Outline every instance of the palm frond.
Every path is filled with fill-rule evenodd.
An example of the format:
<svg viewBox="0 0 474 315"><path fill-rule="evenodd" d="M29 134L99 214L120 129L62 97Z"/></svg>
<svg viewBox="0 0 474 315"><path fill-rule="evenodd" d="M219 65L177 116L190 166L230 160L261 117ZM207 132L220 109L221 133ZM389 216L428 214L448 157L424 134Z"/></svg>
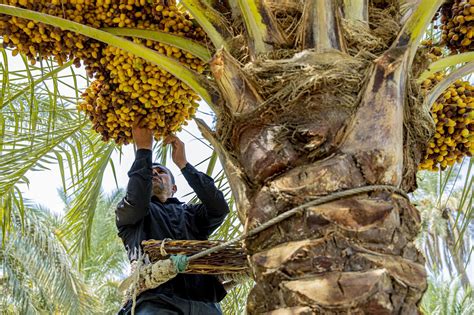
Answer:
<svg viewBox="0 0 474 315"><path fill-rule="evenodd" d="M87 279L101 279L105 274L120 276L127 266L128 262L122 243L117 235L117 230L115 224L115 208L124 194L124 190L119 189L114 191L108 195L101 195L95 212L91 232L91 250L84 264L84 271Z"/></svg>
<svg viewBox="0 0 474 315"><path fill-rule="evenodd" d="M438 173L424 172L419 172L419 189L415 192L414 197L422 216L422 230L419 236L418 243L423 250L427 259L427 268L432 272L445 270L454 275L459 275L461 282L466 289L470 286L466 269L471 258L472 238L472 159L466 158L462 164L453 166L444 171Z"/></svg>
<svg viewBox="0 0 474 315"><path fill-rule="evenodd" d="M258 5L259 1L255 0L238 0L239 9L242 15L243 20L244 20L250 43L255 55L267 52L269 50L268 45L266 42L268 29L267 25L265 24Z"/></svg>
<svg viewBox="0 0 474 315"><path fill-rule="evenodd" d="M91 310L98 307L97 302L91 295L87 287L70 260L64 247L48 224L48 219L44 212L30 207L25 213L23 234L18 228L8 239L5 247L2 251L2 266L6 273L6 277L9 284L6 293L8 298L15 302L19 309L20 313L33 311L39 313L52 312L59 310L69 312L73 311L83 315ZM20 224L17 216L14 224Z"/></svg>
<svg viewBox="0 0 474 315"><path fill-rule="evenodd" d="M221 307L224 314L246 314L246 303L248 294L250 290L254 284L253 280L248 280L238 284L230 290L227 295L221 303Z"/></svg>
<svg viewBox="0 0 474 315"><path fill-rule="evenodd" d="M466 63L474 60L474 52L466 52L468 53L463 53L449 56L442 58L430 64L428 69L420 75L420 76L417 80L418 83L420 83L431 75L437 72L446 70L446 69Z"/></svg>
<svg viewBox="0 0 474 315"><path fill-rule="evenodd" d="M122 274L127 271L129 262L122 243L117 235L115 223L115 208L119 201L124 196L124 190L116 190L107 195L101 195L94 215L94 219L91 230L91 249L84 262L82 271L86 280L94 290L95 295L104 302L102 312L105 314L115 314L120 307L121 303L121 294L118 289L119 281L126 275Z"/></svg>
<svg viewBox="0 0 474 315"><path fill-rule="evenodd" d="M40 306L34 297L34 293L29 283L25 281L18 266L18 262L11 257L7 257L5 253L2 253L2 259L0 262L2 267L3 277L1 305L10 307L6 309L2 307L1 311L10 314L16 314L20 313L29 314L38 314L42 311L46 311Z"/></svg>
<svg viewBox="0 0 474 315"><path fill-rule="evenodd" d="M22 194L19 186L28 184L27 172L34 170L46 170L49 166L58 162L65 182L64 164L71 166L79 162L72 160L71 150L65 150L66 142L75 143L75 134L82 132L88 122L67 108L70 103L66 102L62 105L55 105L60 97L60 93L50 94L40 87L36 87L35 92L35 109L31 110L31 104L24 107L24 101L30 98L29 93L25 93L12 102L0 112L4 121L2 134L0 136L2 158L0 162L0 202L2 209L2 225L4 237L9 227L9 217L12 213L12 204L22 204ZM23 207L19 206L15 209L22 211ZM77 148L72 151L77 157ZM30 77L29 82L33 82L34 78ZM54 126L55 133L51 132ZM12 84L18 87L20 84Z"/></svg>
<svg viewBox="0 0 474 315"><path fill-rule="evenodd" d="M454 279L450 281L443 281L440 276L432 277L429 281L428 289L423 298L421 305L421 309L424 314L437 315L466 315L474 313L474 300L471 289L463 290L458 279Z"/></svg>
<svg viewBox="0 0 474 315"><path fill-rule="evenodd" d="M171 34L155 30L134 29L130 28L102 28L102 30L110 33L115 35L122 36L138 38L147 39L170 45L178 48L188 52L201 59L202 61L207 62L211 59L211 54L209 49L199 43L181 36Z"/></svg>
<svg viewBox="0 0 474 315"><path fill-rule="evenodd" d="M111 155L115 148L115 145L110 143L104 143L97 134L91 134L87 137L90 141L87 151L83 151L83 158L86 162L80 171L77 178L76 183L72 186L74 198L70 208L66 216L66 221L62 231L65 236L73 240L69 247L70 252L79 252L79 265L83 263L90 250L91 230L94 218L94 214L100 195L102 181L107 165L109 164Z"/></svg>
<svg viewBox="0 0 474 315"><path fill-rule="evenodd" d="M415 8L412 12L392 46L393 47L402 47L408 45L410 52L409 63L409 67L411 66L411 62L415 56L417 48L420 43L422 38L430 24L433 17L443 2L443 0L420 0Z"/></svg>
<svg viewBox="0 0 474 315"><path fill-rule="evenodd" d="M206 3L202 1L190 0L182 0L181 3L192 15L198 22L199 24L204 30L211 40L214 47L219 48L228 46L225 41L232 37L230 30L229 30L224 18L216 11L210 6Z"/></svg>
<svg viewBox="0 0 474 315"><path fill-rule="evenodd" d="M474 73L474 60L453 71L436 85L430 92L424 100L424 108L431 108L432 105L441 94L452 84L456 81L464 77Z"/></svg>

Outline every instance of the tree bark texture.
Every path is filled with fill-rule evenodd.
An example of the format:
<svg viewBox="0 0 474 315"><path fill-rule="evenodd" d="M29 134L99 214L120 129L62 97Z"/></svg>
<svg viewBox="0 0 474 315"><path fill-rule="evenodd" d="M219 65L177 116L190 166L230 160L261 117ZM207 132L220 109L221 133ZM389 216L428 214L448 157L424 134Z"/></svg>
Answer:
<svg viewBox="0 0 474 315"><path fill-rule="evenodd" d="M385 48L375 45L367 54L360 49L362 44L347 41L347 30L340 30L341 8L331 7L329 14L335 22L326 24L337 29L338 37L331 45L322 45L317 34L329 34L331 30L318 23L317 10L308 11L306 33L300 35L312 49L305 49L286 58L257 57L242 66L224 50L218 51L211 63L211 69L224 98L215 133L199 121L202 133L213 144L220 156L238 205L239 216L248 231L290 209L331 193L369 185L391 185L409 191L413 189L412 184L404 184L404 176L414 176L405 172L406 164L411 163L404 154L404 115L410 78L408 74L408 47L390 47L396 36L381 35ZM415 247L414 240L419 230L420 218L417 210L404 196L384 191L375 191L312 207L269 228L245 242L256 285L249 294L247 309L249 314L417 314L419 302L426 288L426 276L423 257ZM319 1L309 1L315 10ZM285 1L286 6L294 2L297 8L297 1Z"/></svg>

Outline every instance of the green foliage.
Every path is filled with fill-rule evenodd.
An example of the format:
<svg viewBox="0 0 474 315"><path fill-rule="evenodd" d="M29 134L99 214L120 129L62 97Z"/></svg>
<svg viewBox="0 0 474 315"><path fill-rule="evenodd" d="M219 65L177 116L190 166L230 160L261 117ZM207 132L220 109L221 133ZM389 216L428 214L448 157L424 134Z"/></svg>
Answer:
<svg viewBox="0 0 474 315"><path fill-rule="evenodd" d="M422 227L417 242L418 246L423 252L426 258L428 270L432 273L447 271L452 276L458 275L465 290L471 287L466 269L472 258L473 218L473 184L472 167L474 163L472 159L466 157L462 164L451 167L445 171L436 173L430 172L419 172L418 177L419 188L414 193L414 201L421 213L422 221Z"/></svg>
<svg viewBox="0 0 474 315"><path fill-rule="evenodd" d="M472 294L472 289L463 290L459 280L455 279L450 281L442 281L439 277L429 279L428 288L423 298L421 306L421 310L424 314L437 315L469 315L474 313L474 298Z"/></svg>
<svg viewBox="0 0 474 315"><path fill-rule="evenodd" d="M115 314L121 305L121 296L118 290L118 284L128 270L128 260L116 230L114 209L124 192L118 190L107 196L101 195L98 202L91 228L91 250L84 261L82 270L76 263L78 254L69 254L66 250L74 239L61 237L60 227L64 224L64 218L51 214L47 208L29 208L25 213L23 233L20 228L14 229L1 252L0 266L3 273L1 277L1 290L5 293L0 301L1 311L12 314L21 313L70 313L87 314L91 313L102 314ZM16 220L14 224L20 224L20 220Z"/></svg>
<svg viewBox="0 0 474 315"><path fill-rule="evenodd" d="M0 250L0 289L2 293L0 300L0 312L10 314L39 314L59 312L65 313L74 312L81 314L88 314L89 310L97 308L98 302L90 291L83 277L75 267L71 256L67 254L65 246L58 236L57 230L49 223L57 219L45 209L39 209L27 206L22 224L19 217L15 216L13 222L16 227L5 242L5 246ZM21 223L23 229L19 228Z"/></svg>
<svg viewBox="0 0 474 315"><path fill-rule="evenodd" d="M101 195L96 208L91 226L91 249L89 253L85 258L82 271L86 281L97 298L101 301L101 314L116 314L121 305L121 295L118 289L118 285L129 269L128 259L121 241L117 235L117 230L115 224L115 208L121 198L123 197L124 191L120 190L116 190L109 195Z"/></svg>

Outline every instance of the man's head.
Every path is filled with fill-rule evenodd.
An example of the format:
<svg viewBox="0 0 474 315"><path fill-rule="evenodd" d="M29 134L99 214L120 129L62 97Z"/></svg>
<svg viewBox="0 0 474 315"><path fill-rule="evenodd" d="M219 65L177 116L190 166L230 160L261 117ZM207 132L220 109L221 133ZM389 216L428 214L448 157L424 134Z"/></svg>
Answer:
<svg viewBox="0 0 474 315"><path fill-rule="evenodd" d="M159 198L162 202L166 201L168 198L172 197L177 190L174 177L170 170L164 166L158 163L153 163L152 167L153 171L153 176L152 180L153 186L152 190L154 195Z"/></svg>

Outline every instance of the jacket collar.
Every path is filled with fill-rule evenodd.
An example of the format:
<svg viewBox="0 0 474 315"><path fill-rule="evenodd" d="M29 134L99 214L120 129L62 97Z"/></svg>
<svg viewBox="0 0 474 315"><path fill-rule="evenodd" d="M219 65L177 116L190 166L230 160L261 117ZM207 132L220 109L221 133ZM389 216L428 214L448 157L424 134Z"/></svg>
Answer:
<svg viewBox="0 0 474 315"><path fill-rule="evenodd" d="M155 196L153 195L151 199L154 202L165 204L184 204L184 202L182 202L178 199L173 197L169 198L163 203Z"/></svg>

